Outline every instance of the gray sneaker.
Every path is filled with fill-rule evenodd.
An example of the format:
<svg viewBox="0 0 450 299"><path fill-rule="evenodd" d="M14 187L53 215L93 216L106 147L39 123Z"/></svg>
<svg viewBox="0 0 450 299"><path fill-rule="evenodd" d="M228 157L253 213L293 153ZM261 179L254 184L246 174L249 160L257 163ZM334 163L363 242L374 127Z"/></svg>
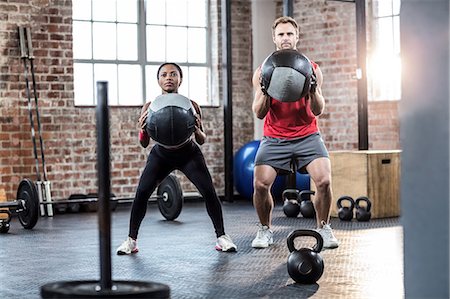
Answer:
<svg viewBox="0 0 450 299"><path fill-rule="evenodd" d="M323 239L323 248L333 249L338 247L339 243L337 239L334 235L330 225L328 222L328 224L323 221L322 222L323 227L321 229L317 229L317 232L319 232Z"/></svg>
<svg viewBox="0 0 450 299"><path fill-rule="evenodd" d="M255 248L266 248L273 244L273 232L268 228L270 227L260 224L258 224L259 229L255 238L252 242L252 247Z"/></svg>

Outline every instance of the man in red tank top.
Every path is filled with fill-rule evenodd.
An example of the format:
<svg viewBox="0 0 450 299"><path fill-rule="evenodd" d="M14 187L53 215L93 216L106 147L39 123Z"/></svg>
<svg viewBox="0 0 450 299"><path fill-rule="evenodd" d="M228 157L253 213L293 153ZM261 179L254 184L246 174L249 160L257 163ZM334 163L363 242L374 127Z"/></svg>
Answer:
<svg viewBox="0 0 450 299"><path fill-rule="evenodd" d="M270 192L273 183L278 173L291 171L291 162L293 158L298 169L308 172L316 187L316 195L313 201L316 213L317 231L323 236L325 248L338 248L338 241L334 235L329 222L332 198L331 187L331 166L327 150L321 137L316 118L323 112L325 104L321 89L323 78L319 65L312 63L318 86L304 97L294 102L282 102L272 98L261 89L261 67L257 68L253 76L254 99L252 109L255 115L260 119L264 119L264 136L261 141L255 160L254 175L254 189L253 202L260 222L256 237L251 244L253 248L265 248L273 244L273 233L271 229L272 213L274 202ZM273 41L277 50L286 49L295 49L299 38L299 28L297 23L292 17L282 17L275 20L272 26Z"/></svg>

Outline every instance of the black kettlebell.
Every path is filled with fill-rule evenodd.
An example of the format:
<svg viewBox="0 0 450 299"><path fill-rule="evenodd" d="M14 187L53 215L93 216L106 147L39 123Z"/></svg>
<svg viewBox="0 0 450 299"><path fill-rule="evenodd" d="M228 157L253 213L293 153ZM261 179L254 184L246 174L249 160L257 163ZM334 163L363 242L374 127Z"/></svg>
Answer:
<svg viewBox="0 0 450 299"><path fill-rule="evenodd" d="M356 219L359 221L369 221L371 217L371 202L368 197L362 196L358 198L357 198L355 202L356 214ZM365 206L361 206L359 203L363 201L366 203Z"/></svg>
<svg viewBox="0 0 450 299"><path fill-rule="evenodd" d="M352 197L348 196L341 196L337 201L338 212L338 216L340 220L345 221L351 221L353 217L353 211L355 206L355 202ZM343 206L341 202L346 201L350 202L350 206Z"/></svg>
<svg viewBox="0 0 450 299"><path fill-rule="evenodd" d="M10 229L10 225L11 215L10 211L1 211L2 214L6 213L7 214L7 218L5 219L1 219L0 222L0 233L8 233L9 229Z"/></svg>
<svg viewBox="0 0 450 299"><path fill-rule="evenodd" d="M282 196L282 197L284 201L283 207L283 211L287 217L297 217L300 212L300 207L297 200L300 191L296 189L287 189L283 191Z"/></svg>
<svg viewBox="0 0 450 299"><path fill-rule="evenodd" d="M323 247L323 238L319 233L313 230L309 230L299 229L301 230L296 230L290 233L287 239L287 245L290 252L287 263L287 269L291 278L298 283L305 284L312 284L319 280L323 273L324 269L324 263L320 253ZM307 236L314 237L318 243L311 249L309 248L304 248L296 249L294 243L296 237Z"/></svg>
<svg viewBox="0 0 450 299"><path fill-rule="evenodd" d="M8 233L10 226L9 222L8 222L4 220L0 220L0 233Z"/></svg>
<svg viewBox="0 0 450 299"><path fill-rule="evenodd" d="M315 209L313 203L310 199L310 197L305 195L314 195L315 193L314 191L308 190L304 190L299 193L299 195L300 207L300 212L304 218L314 218L316 214Z"/></svg>

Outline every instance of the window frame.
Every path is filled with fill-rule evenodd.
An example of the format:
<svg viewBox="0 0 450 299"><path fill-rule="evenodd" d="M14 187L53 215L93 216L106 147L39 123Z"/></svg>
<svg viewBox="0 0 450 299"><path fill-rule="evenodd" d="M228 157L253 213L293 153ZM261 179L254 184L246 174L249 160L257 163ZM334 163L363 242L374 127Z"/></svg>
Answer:
<svg viewBox="0 0 450 299"><path fill-rule="evenodd" d="M156 67L165 62L175 62L182 68L185 81L189 81L189 72L191 67L204 67L207 75L206 82L205 100L199 99L192 99L198 102L201 106L210 107L214 107L218 105L218 101L214 101L212 88L212 77L213 71L212 67L211 36L211 15L210 0L204 0L205 4L206 22L205 27L197 26L191 26L187 23L182 25L172 25L165 22L163 25L167 31L167 27L196 28L205 28L205 52L206 58L204 63L196 62L189 62L187 57L185 62L173 61L147 61L147 21L146 17L147 7L149 4L147 0L137 0L137 23L118 21L117 14L114 21L104 21L94 20L93 13L94 0L90 0L91 12L90 19L76 19L72 16L72 22L89 22L91 31L91 59L81 58L73 58L73 64L82 63L91 66L92 72L92 100L90 104L84 104L88 101L75 102L76 95L74 98L74 104L78 107L90 107L95 105L97 101L96 97L95 82L95 64L114 64L118 69L120 65L137 65L141 68L139 73L141 77L140 90L142 98L138 103L134 104L127 101L125 103L119 97L119 71L116 72L116 83L117 103L109 105L111 106L128 107L140 106L149 100L147 93L147 67ZM128 60L118 59L117 54L115 59L94 59L94 36L93 31L94 23L111 23L116 25L121 24L137 24L137 60ZM184 94L189 97L191 93L189 85L185 82L180 88L186 91ZM149 79L154 78L156 83L156 74L148 74ZM116 30L116 52L118 42L117 40L118 30ZM167 55L167 48L165 44L164 50ZM74 85L74 95L76 91ZM186 44L186 52L188 50ZM113 4L116 5L116 0Z"/></svg>
<svg viewBox="0 0 450 299"><path fill-rule="evenodd" d="M389 13L378 16L376 10L378 3L386 0L373 0L371 3L372 10L371 11L371 35L372 37L370 41L371 49L370 56L368 57L369 67L368 77L369 89L369 101L397 101L401 100L401 59L400 36L399 27L396 28L395 24L400 22L400 9L401 1L399 0L398 12L396 11L395 2L397 0L390 0L390 9ZM384 19L390 19L391 27L390 36L392 39L392 46L393 44L392 52L389 58L392 58L394 62L396 61L400 64L398 69L397 80L398 85L394 86L388 93L389 95L384 97L375 95L377 91L382 90L380 87L383 83L376 83L376 78L381 77L376 75L375 65L380 65L377 61L376 57L377 49L383 40L378 39L378 23ZM395 46L398 45L398 52L395 51L397 47ZM398 93L398 97L394 95Z"/></svg>

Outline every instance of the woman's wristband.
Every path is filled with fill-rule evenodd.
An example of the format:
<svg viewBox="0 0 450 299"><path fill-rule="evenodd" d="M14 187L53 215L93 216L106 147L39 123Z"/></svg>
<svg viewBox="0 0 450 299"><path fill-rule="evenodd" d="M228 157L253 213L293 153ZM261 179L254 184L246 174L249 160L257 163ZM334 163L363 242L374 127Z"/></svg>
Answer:
<svg viewBox="0 0 450 299"><path fill-rule="evenodd" d="M139 139L140 141L144 141L145 142L149 140L149 136L147 132L142 130L140 130L139 133Z"/></svg>

